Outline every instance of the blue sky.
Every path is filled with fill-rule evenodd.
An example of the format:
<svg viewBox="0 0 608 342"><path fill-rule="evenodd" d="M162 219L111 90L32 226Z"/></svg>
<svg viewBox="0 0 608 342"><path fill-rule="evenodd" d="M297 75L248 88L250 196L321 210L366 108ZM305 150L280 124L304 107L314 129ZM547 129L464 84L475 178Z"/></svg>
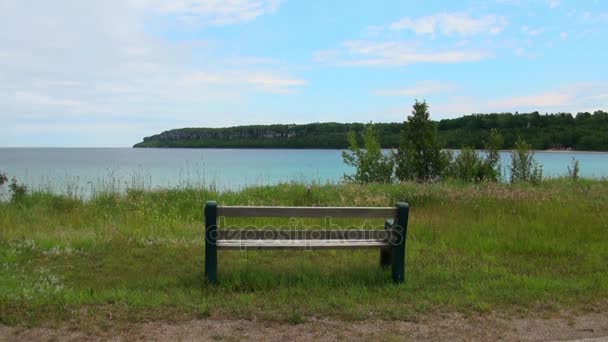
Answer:
<svg viewBox="0 0 608 342"><path fill-rule="evenodd" d="M473 113L531 111L550 112L608 110L608 43L608 1L529 0L457 1L176 0L92 0L84 1L0 0L0 146L130 146L145 136L173 128L202 126L217 127L247 124L325 122L392 122L405 120L415 99L427 99L433 120Z"/></svg>

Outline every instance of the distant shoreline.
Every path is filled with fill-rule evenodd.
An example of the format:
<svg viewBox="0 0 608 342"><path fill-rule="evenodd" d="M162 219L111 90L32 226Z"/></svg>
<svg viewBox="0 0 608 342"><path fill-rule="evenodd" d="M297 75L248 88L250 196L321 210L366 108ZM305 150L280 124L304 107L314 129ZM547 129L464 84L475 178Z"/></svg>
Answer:
<svg viewBox="0 0 608 342"><path fill-rule="evenodd" d="M147 147L133 146L132 149L174 149L193 150L197 149L206 150L212 149L225 150L328 150L345 151L349 148L330 148L308 147L231 147L224 147L220 146L216 147ZM532 152L555 153L581 153L604 154L608 154L608 150L603 151L591 150L565 150L549 149L545 150L533 149ZM445 148L446 151L459 151L462 149ZM514 149L501 149L500 152L509 152L514 151ZM383 150L397 149L397 147L382 147ZM477 151L484 151L484 149L474 149Z"/></svg>
<svg viewBox="0 0 608 342"><path fill-rule="evenodd" d="M114 147L103 147L99 146L93 147L60 147L52 146L48 147L44 146L0 146L0 150L19 149L25 150L30 149L110 149L159 149L192 150L198 149L203 150L209 150L213 149L224 150L300 150L329 150L344 151L348 148L326 148L304 147L300 148L294 147L218 147L136 147L132 146ZM550 149L544 150L534 149L533 152L554 153L576 153L599 154L608 154L608 150L603 151L591 150L562 150ZM501 149L500 152L509 152L514 151L511 149ZM446 151L459 151L460 149L447 148ZM383 148L383 150L398 149L395 147L391 148ZM476 151L484 151L484 149L476 149Z"/></svg>
<svg viewBox="0 0 608 342"><path fill-rule="evenodd" d="M502 148L507 149L514 149L518 140L526 142L532 150L559 152L586 151L608 151L608 112L597 111L593 113L578 113L574 115L567 113L541 114L537 112L529 113L503 113L477 114L431 122L436 128L436 136L442 147L453 149L468 147L484 149L492 131L496 130L502 137ZM350 145L349 134L353 131L359 145L363 146L363 133L370 124L358 123L319 122L306 124L281 124L236 126L219 128L201 127L176 128L143 138L135 147L200 148L220 148L331 149L346 149ZM379 144L384 148L394 148L400 145L404 131L409 127L407 122L392 122L390 123L372 123L371 127L375 131Z"/></svg>

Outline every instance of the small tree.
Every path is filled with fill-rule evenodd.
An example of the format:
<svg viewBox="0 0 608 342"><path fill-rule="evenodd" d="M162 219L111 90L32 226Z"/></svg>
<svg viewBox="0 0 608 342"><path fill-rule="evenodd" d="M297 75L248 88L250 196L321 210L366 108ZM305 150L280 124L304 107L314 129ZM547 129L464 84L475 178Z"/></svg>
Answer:
<svg viewBox="0 0 608 342"><path fill-rule="evenodd" d="M534 155L529 144L519 138L515 145L515 149L511 154L511 164L510 168L511 172L511 183L526 182L537 184L542 180L542 166L537 163L534 158Z"/></svg>
<svg viewBox="0 0 608 342"><path fill-rule="evenodd" d="M499 152L503 145L503 138L501 134L496 129L492 129L488 140L486 144L487 155L482 167L483 167L483 176L484 180L495 181L493 182L500 180L501 176L500 163L500 156Z"/></svg>
<svg viewBox="0 0 608 342"><path fill-rule="evenodd" d="M353 166L356 170L354 175L343 175L346 180L362 183L376 182L381 183L391 183L395 163L392 155L386 155L382 153L381 147L376 133L371 123L366 128L364 135L364 149L360 149L357 139L357 134L353 131L348 132L349 147L348 151L343 151L342 156L344 161L348 166Z"/></svg>
<svg viewBox="0 0 608 342"><path fill-rule="evenodd" d="M442 175L449 162L449 155L442 152L437 137L435 125L430 120L430 115L428 110L428 106L425 101L419 102L417 100L413 106L412 115L408 117L408 124L404 127L399 148L397 154L397 164L396 175L399 180L427 181Z"/></svg>
<svg viewBox="0 0 608 342"><path fill-rule="evenodd" d="M568 177L572 180L577 182L580 178L579 174L580 170L580 167L578 159L577 161L573 156L571 164L572 165L567 167L568 171Z"/></svg>

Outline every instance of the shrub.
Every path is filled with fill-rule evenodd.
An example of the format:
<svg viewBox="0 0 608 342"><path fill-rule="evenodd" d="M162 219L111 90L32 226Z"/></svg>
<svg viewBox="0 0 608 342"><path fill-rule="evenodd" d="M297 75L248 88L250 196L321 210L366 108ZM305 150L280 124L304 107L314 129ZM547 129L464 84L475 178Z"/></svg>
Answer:
<svg viewBox="0 0 608 342"><path fill-rule="evenodd" d="M480 181L483 177L484 165L484 161L473 148L465 147L460 152L449 165L447 173L448 176L468 182Z"/></svg>
<svg viewBox="0 0 608 342"><path fill-rule="evenodd" d="M502 145L502 136L495 130L491 130L490 138L486 145L487 155L485 159L477 153L473 147L463 147L460 152L449 164L446 174L450 177L462 180L466 182L473 182L490 181L495 182L500 179L500 158L499 151Z"/></svg>
<svg viewBox="0 0 608 342"><path fill-rule="evenodd" d="M397 154L397 164L396 175L399 180L429 181L435 179L443 174L449 162L450 158L449 154L442 152L441 147L437 139L436 126L431 122L428 107L425 101L422 102L416 101L413 107L412 115L408 117L408 124L404 127L399 148Z"/></svg>
<svg viewBox="0 0 608 342"><path fill-rule="evenodd" d="M355 167L356 171L354 175L345 175L344 178L349 181L360 183L378 182L379 183L390 183L392 180L393 171L395 163L392 155L383 155L380 144L378 140L377 134L370 123L366 128L364 135L364 149L360 148L357 141L357 134L353 131L348 132L349 146L349 150L342 153L343 159L346 164Z"/></svg>
<svg viewBox="0 0 608 342"><path fill-rule="evenodd" d="M515 149L511 154L511 183L528 182L528 183L537 184L542 180L542 166L537 163L534 158L534 154L531 150L530 145L519 138L515 145Z"/></svg>
<svg viewBox="0 0 608 342"><path fill-rule="evenodd" d="M11 197L12 201L17 202L21 200L26 196L27 192L27 186L23 184L18 184L17 179L13 177L10 184L9 185L9 190L11 194Z"/></svg>
<svg viewBox="0 0 608 342"><path fill-rule="evenodd" d="M578 181L580 178L579 174L580 170L580 167L578 159L577 161L573 156L571 166L567 166L568 172L568 178L569 178L574 181Z"/></svg>
<svg viewBox="0 0 608 342"><path fill-rule="evenodd" d="M8 178L5 173L1 172L0 173L0 187L4 185L8 180Z"/></svg>
<svg viewBox="0 0 608 342"><path fill-rule="evenodd" d="M487 151L487 155L483 166L484 170L483 171L484 179L491 181L498 181L501 179L500 162L500 156L499 152L503 145L504 141L503 137L496 129L492 129L488 140L485 145Z"/></svg>
<svg viewBox="0 0 608 342"><path fill-rule="evenodd" d="M4 200L5 196L3 185L8 182L8 178L6 174L2 172L0 172L0 202L2 202Z"/></svg>

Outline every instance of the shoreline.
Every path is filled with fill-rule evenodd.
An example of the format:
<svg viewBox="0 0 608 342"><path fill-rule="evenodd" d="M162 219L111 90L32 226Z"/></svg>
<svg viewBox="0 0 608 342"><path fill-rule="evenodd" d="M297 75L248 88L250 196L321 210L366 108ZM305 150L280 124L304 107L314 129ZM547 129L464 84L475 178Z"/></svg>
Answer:
<svg viewBox="0 0 608 342"><path fill-rule="evenodd" d="M325 148L305 147L301 148L295 147L143 147L125 146L121 147L111 146L102 147L100 146L78 147L36 146L0 146L0 150L40 150L91 149L91 150L98 149L143 149L157 149L194 150L198 149L203 150L292 150L296 151L307 150L345 151L349 148ZM545 150L530 150L536 153L538 152L547 153L575 153L598 154L608 154L608 150L603 151L589 150L564 150L549 149ZM460 149L445 148L446 151L459 151ZM500 152L509 152L514 151L511 149L501 149ZM396 150L396 147L383 148L383 150ZM476 151L486 151L483 149L476 149Z"/></svg>

